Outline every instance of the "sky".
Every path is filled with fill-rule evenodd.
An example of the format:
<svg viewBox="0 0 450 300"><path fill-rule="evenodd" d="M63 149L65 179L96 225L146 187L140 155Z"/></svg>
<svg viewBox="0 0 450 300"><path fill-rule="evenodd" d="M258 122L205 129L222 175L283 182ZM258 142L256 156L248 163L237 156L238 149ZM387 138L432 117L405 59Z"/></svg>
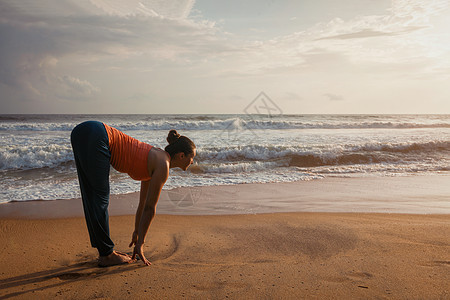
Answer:
<svg viewBox="0 0 450 300"><path fill-rule="evenodd" d="M273 0L69 0L0 0L0 113L77 113L214 114L243 113L247 105L263 91L286 114L345 114L450 113L450 0L305 0L301 1Z"/></svg>

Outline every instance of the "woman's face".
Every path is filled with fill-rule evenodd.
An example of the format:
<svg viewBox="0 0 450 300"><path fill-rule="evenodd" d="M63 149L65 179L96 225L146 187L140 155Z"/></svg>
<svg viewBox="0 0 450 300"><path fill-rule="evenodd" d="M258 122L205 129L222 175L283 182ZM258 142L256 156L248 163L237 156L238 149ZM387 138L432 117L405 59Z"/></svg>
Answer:
<svg viewBox="0 0 450 300"><path fill-rule="evenodd" d="M195 148L192 154L186 155L182 152L180 156L180 168L185 171L187 170L189 166L193 163L193 160L196 155L196 150Z"/></svg>

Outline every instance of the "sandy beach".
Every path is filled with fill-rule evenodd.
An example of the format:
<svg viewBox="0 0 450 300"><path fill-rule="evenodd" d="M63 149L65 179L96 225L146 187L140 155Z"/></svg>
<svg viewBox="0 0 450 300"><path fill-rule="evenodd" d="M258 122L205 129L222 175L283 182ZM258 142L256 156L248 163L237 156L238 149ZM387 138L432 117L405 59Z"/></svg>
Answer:
<svg viewBox="0 0 450 300"><path fill-rule="evenodd" d="M231 188L234 196L247 199L249 204L258 196L261 204L258 213L225 214L220 210L212 215L167 215L167 210L171 209L178 214L182 208L163 198L147 238L146 253L152 265L146 268L141 262L107 268L98 268L96 262L97 251L90 247L85 222L81 215L80 200L36 201L25 203L9 203L1 206L0 235L0 299L121 299L125 298L160 299L409 299L450 299L450 219L447 209L448 201L446 188L440 180L434 183L442 189L427 189L417 183L432 179L424 177L409 179L385 179L383 184L379 179L333 180L289 184L243 185L232 187L205 187L202 196L215 195L215 199L225 207L232 204ZM327 212L259 213L268 209L269 198L291 205L296 190L299 209L312 208L317 201L323 206L335 199L334 210L363 207L377 211L377 203L384 209L390 208L398 211L407 207L396 204L415 203L410 199L427 199L441 214L355 213ZM112 237L116 244L116 250L132 253L128 246L133 228L134 217L132 211L136 195L112 196L110 225ZM193 204L201 210L213 206L213 197ZM402 185L411 186L409 195L405 191ZM368 193L357 194L356 186Z"/></svg>
<svg viewBox="0 0 450 300"><path fill-rule="evenodd" d="M83 218L51 219L1 219L0 299L47 299L51 298L76 299L261 299L448 299L450 295L450 241L449 215L414 215L315 213L278 213L273 214L213 216L182 216L158 215L151 226L145 251L153 264L148 268L139 263L105 268L96 267L96 252L90 247ZM133 216L115 216L110 219L112 235L118 250L130 253L128 247L133 220Z"/></svg>

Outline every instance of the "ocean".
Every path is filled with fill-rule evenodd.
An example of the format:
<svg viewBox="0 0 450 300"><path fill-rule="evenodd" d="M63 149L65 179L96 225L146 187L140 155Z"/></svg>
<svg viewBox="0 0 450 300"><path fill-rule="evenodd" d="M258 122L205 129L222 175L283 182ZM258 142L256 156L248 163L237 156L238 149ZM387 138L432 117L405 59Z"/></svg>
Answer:
<svg viewBox="0 0 450 300"><path fill-rule="evenodd" d="M287 182L303 180L320 180L326 177L408 176L441 174L450 175L450 115L288 115L248 114L226 115L125 115L0 115L0 202L79 198L80 194L70 141L71 130L78 124L87 120L98 120L116 128L133 137L157 147L164 148L167 144L166 137L169 130L174 129L193 140L197 147L197 156L187 173L177 169L171 169L169 179L163 189L250 183ZM123 194L139 191L140 183L111 169L111 194Z"/></svg>

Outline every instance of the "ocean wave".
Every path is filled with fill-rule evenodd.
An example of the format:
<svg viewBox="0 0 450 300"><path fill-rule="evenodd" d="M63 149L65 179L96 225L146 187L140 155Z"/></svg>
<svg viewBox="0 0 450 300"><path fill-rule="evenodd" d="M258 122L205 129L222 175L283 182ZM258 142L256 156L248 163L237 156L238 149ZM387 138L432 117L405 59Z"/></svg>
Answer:
<svg viewBox="0 0 450 300"><path fill-rule="evenodd" d="M376 161L376 156L381 153L392 154L401 153L405 154L412 153L418 155L439 153L443 152L450 153L450 141L430 141L432 142L414 143L374 143L358 145L351 144L347 145L323 145L317 148L300 146L272 145L251 145L239 146L211 147L198 149L198 160L215 161L222 161L265 160L284 158L311 158L311 161L319 157L323 162L334 160L338 162L337 158L342 156L342 162L347 161L363 162Z"/></svg>
<svg viewBox="0 0 450 300"><path fill-rule="evenodd" d="M208 173L217 174L230 173L234 174L243 173L256 172L268 170L280 167L286 167L290 164L288 160L279 160L277 161L263 161L243 162L229 163L207 164L198 164L192 165L189 169L190 172L196 174Z"/></svg>
<svg viewBox="0 0 450 300"><path fill-rule="evenodd" d="M307 147L283 146L265 146L255 145L199 149L198 154L199 170L212 173L237 169L241 171L258 171L262 168L292 167L311 168L326 166L362 165L381 164L417 164L425 162L435 168L438 164L438 170L446 171L450 165L450 141L433 141L435 142L386 144L377 143L358 145L334 145L313 149ZM216 168L208 166L212 163ZM259 162L253 165L252 162Z"/></svg>
<svg viewBox="0 0 450 300"><path fill-rule="evenodd" d="M405 153L416 152L426 152L431 154L434 152L450 151L450 141L429 141L431 142L415 143L417 142L410 143L388 144L379 143L363 145L360 149L366 151L372 151L395 152Z"/></svg>
<svg viewBox="0 0 450 300"><path fill-rule="evenodd" d="M331 176L396 176L426 174L447 174L450 169L450 115L365 115L342 116L338 115L294 115L276 116L218 115L26 115L10 116L0 115L0 190L2 194L1 201L40 199L61 199L67 197L79 197L79 188L70 140L70 132L77 124L89 119L102 121L156 147L165 146L164 138L170 129L177 129L191 137L197 144L197 156L187 173L173 168L165 188L188 186L249 183L254 182L284 182ZM111 169L111 193L125 193L139 190L139 183ZM158 130L152 134L147 133Z"/></svg>
<svg viewBox="0 0 450 300"><path fill-rule="evenodd" d="M281 166L304 167L313 167L327 165L340 165L385 163L397 163L417 161L436 160L442 159L444 162L450 160L450 141L432 141L419 143L382 143L378 142L361 144L351 144L343 145L329 144L304 146L300 145L254 145L207 147L198 147L196 160L198 167L192 167L193 171L212 173L225 172L244 172L251 170L273 169ZM54 168L73 161L73 153L69 142L64 143L52 143L36 145L15 144L11 143L0 148L0 170L23 169L34 169L47 167Z"/></svg>
<svg viewBox="0 0 450 300"><path fill-rule="evenodd" d="M450 128L450 122L438 122L434 123L424 122L412 122L371 121L345 122L344 120L323 122L319 121L305 121L284 119L256 118L254 119L246 116L222 119L205 116L205 117L198 116L194 118L172 118L168 120L163 119L157 120L108 122L109 125L123 131L145 130L168 130L172 129L183 130L264 130L295 129L408 129L431 128ZM70 131L79 123L71 122L44 122L40 123L24 122L0 122L0 131Z"/></svg>
<svg viewBox="0 0 450 300"><path fill-rule="evenodd" d="M15 145L13 144L5 146L0 149L0 170L21 169L34 169L48 167L55 167L68 162L73 161L73 153L70 144L57 145L59 144L37 145L30 146L22 145Z"/></svg>

